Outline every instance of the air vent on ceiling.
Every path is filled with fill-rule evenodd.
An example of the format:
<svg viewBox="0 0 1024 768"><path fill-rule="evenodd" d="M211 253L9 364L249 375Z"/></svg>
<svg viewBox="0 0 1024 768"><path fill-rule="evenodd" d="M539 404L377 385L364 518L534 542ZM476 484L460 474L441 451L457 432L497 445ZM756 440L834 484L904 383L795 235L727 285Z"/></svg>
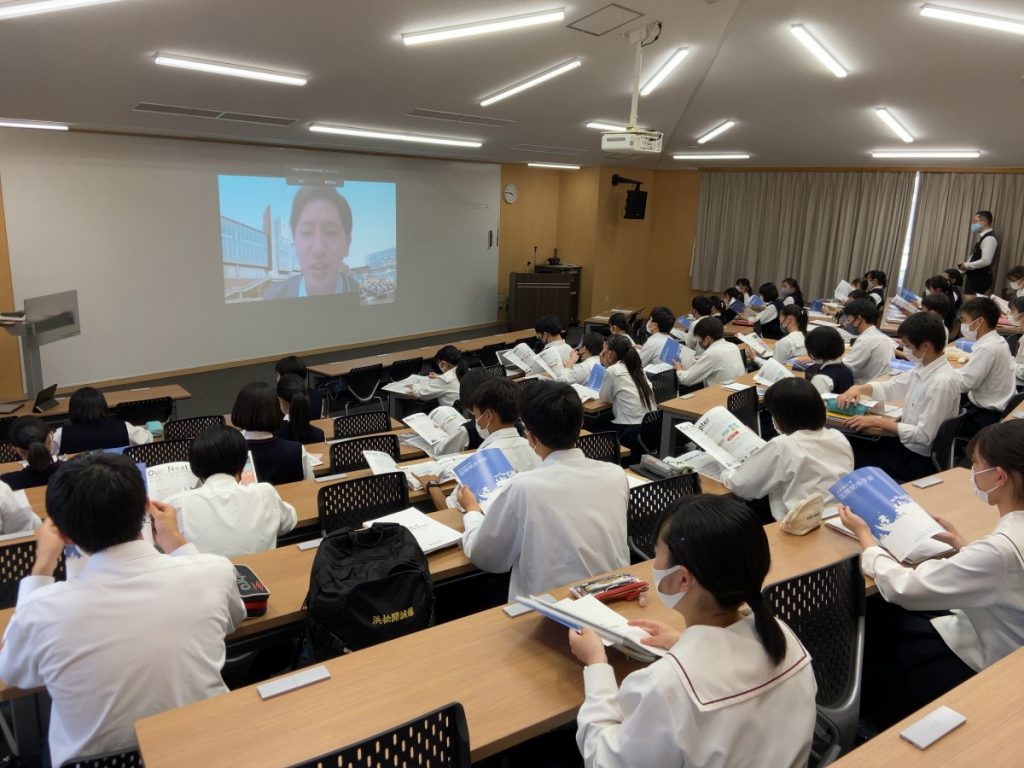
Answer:
<svg viewBox="0 0 1024 768"><path fill-rule="evenodd" d="M284 126L289 126L295 123L297 119L260 115L176 106L143 102L136 105L133 111L147 112L180 116L216 119L265 125Z"/></svg>
<svg viewBox="0 0 1024 768"><path fill-rule="evenodd" d="M243 122L268 125L285 126L289 126L295 123L296 119L240 113L225 112L220 115L219 119L239 122Z"/></svg>
<svg viewBox="0 0 1024 768"><path fill-rule="evenodd" d="M643 16L643 13L627 8L616 3L611 3L579 19L568 24L566 27L595 36L601 36Z"/></svg>
<svg viewBox="0 0 1024 768"><path fill-rule="evenodd" d="M525 144L519 144L510 147L511 150L548 154L561 155L581 155L586 154L587 150L583 149L571 148L552 146Z"/></svg>
<svg viewBox="0 0 1024 768"><path fill-rule="evenodd" d="M464 123L489 127L504 127L516 121L510 120L479 116L418 108L408 112L408 116L430 119Z"/></svg>
<svg viewBox="0 0 1024 768"><path fill-rule="evenodd" d="M134 111L152 112L157 113L196 117L213 118L218 118L221 112L210 110L149 103L141 103L134 107Z"/></svg>

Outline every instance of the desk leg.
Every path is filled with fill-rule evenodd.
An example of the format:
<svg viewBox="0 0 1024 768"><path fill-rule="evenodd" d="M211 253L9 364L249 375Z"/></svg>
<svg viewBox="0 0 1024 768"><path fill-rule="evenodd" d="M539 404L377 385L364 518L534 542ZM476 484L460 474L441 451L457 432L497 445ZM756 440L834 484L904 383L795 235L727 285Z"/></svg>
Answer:
<svg viewBox="0 0 1024 768"><path fill-rule="evenodd" d="M38 693L19 697L11 702L11 708L15 738L18 747L21 764L29 768L38 768L43 765L42 755L44 743L47 735L51 698L43 691Z"/></svg>

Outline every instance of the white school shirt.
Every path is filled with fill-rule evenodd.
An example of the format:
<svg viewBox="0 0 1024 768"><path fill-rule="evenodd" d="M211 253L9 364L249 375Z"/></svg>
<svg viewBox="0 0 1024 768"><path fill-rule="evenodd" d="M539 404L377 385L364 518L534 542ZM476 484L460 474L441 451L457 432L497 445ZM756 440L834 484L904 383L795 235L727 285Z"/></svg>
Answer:
<svg viewBox="0 0 1024 768"><path fill-rule="evenodd" d="M961 392L966 392L969 400L980 408L1002 412L1016 391L1014 362L1005 339L997 331L993 330L980 337L974 344L967 363L963 368L955 371L961 383Z"/></svg>
<svg viewBox="0 0 1024 768"><path fill-rule="evenodd" d="M619 689L610 664L592 664L584 668L585 700L577 715L577 742L587 768L747 768L751 766L802 768L807 765L816 716L815 698L817 690L809 655L789 628L779 621L786 639L786 653L780 665L773 665L759 641L752 614L725 628L702 625L687 628L666 656L627 676Z"/></svg>
<svg viewBox="0 0 1024 768"><path fill-rule="evenodd" d="M1016 355L1014 358L1014 365L1015 377L1019 385L1020 384L1024 384L1024 343L1019 343Z"/></svg>
<svg viewBox="0 0 1024 768"><path fill-rule="evenodd" d="M848 440L842 433L829 427L816 430L799 430L788 435L781 434L760 447L737 468L723 472L722 482L732 492L743 499L756 499L767 495L774 520L782 520L797 504L813 494L821 493L826 507L834 506L837 502L827 489L854 469L853 453Z"/></svg>
<svg viewBox="0 0 1024 768"><path fill-rule="evenodd" d="M314 459L312 455L308 453L304 444L301 448L301 457L303 469L303 480L311 480L315 479L314 466ZM277 439L273 433L265 431L260 431L242 430L242 434L245 439L255 441Z"/></svg>
<svg viewBox="0 0 1024 768"><path fill-rule="evenodd" d="M166 502L176 508L179 528L185 539L193 543L200 552L220 555L228 558L275 549L278 535L289 532L295 527L297 518L295 508L280 498L274 486L261 482L243 486L229 474L216 474L211 476L198 488L173 495Z"/></svg>
<svg viewBox="0 0 1024 768"><path fill-rule="evenodd" d="M834 381L830 376L819 373L813 376L811 380L812 385L822 394L834 393ZM822 368L828 365L839 364L843 364L844 361L841 358L823 363Z"/></svg>
<svg viewBox="0 0 1024 768"><path fill-rule="evenodd" d="M573 350L571 346L563 339L548 342L544 347L542 351L555 350L559 355L563 366L567 366Z"/></svg>
<svg viewBox="0 0 1024 768"><path fill-rule="evenodd" d="M998 241L996 237L992 236L982 241L980 246L981 252L980 257L977 261L971 262L970 259L973 254L973 244L965 260L965 268L967 271L981 269L991 266L998 246ZM975 240L975 244L988 233L993 231L992 228L986 228L979 232Z"/></svg>
<svg viewBox="0 0 1024 768"><path fill-rule="evenodd" d="M703 383L706 387L734 379L745 373L742 356L738 346L722 338L715 341L686 369L676 371L679 383L688 386Z"/></svg>
<svg viewBox="0 0 1024 768"><path fill-rule="evenodd" d="M659 332L653 334L648 338L639 351L642 364L645 366L658 361L665 343L670 335Z"/></svg>
<svg viewBox="0 0 1024 768"><path fill-rule="evenodd" d="M453 406L459 396L459 384L456 368L453 367L434 378L429 378L412 386L412 394L416 399L423 400L437 399L441 406Z"/></svg>
<svg viewBox="0 0 1024 768"><path fill-rule="evenodd" d="M551 452L536 469L513 477L506 486L491 502L486 515L473 511L464 514L463 548L467 557L481 570L496 573L511 571L509 600L518 595L541 594L557 587L629 565L626 526L628 484L625 473L618 465L586 458L578 448Z"/></svg>
<svg viewBox="0 0 1024 768"><path fill-rule="evenodd" d="M992 533L966 546L951 557L928 560L912 568L901 565L881 547L869 547L863 552L861 560L864 575L874 578L879 591L886 600L910 610L952 610L951 615L933 618L931 623L952 651L966 664L976 671L982 670L1024 645L1024 512L1016 511L1000 517Z"/></svg>
<svg viewBox="0 0 1024 768"><path fill-rule="evenodd" d="M763 325L778 318L778 310L776 307L774 302L765 302L765 305L763 309L754 316L754 321Z"/></svg>
<svg viewBox="0 0 1024 768"><path fill-rule="evenodd" d="M540 466L541 460L525 438L521 437L515 427L511 427L498 430L488 435L477 450L482 450L486 448L495 448L500 449L517 473L527 472ZM454 490L447 496L446 503L448 508L463 509L458 501L458 493L461 485L457 484Z"/></svg>
<svg viewBox="0 0 1024 768"><path fill-rule="evenodd" d="M891 339L884 334L876 326L870 325L857 337L851 347L842 360L852 371L855 384L864 384L872 381L888 371L890 362L893 357L894 348Z"/></svg>
<svg viewBox="0 0 1024 768"><path fill-rule="evenodd" d="M945 355L941 355L927 366L918 366L883 382L871 382L872 392L869 398L885 402L903 401L903 415L897 427L897 434L906 449L928 458L936 434L943 421L957 416L960 408L960 381Z"/></svg>
<svg viewBox="0 0 1024 768"><path fill-rule="evenodd" d="M138 539L91 555L78 577L61 583L48 576L27 576L20 581L17 605L6 631L0 658L0 677L10 685L27 690L45 686L52 699L49 739L52 762L56 767L73 758L126 750L137 744L134 728L136 720L228 692L219 672L225 661L225 639L247 615L237 590L235 573L230 561L218 556L200 554L188 543L168 555L160 554L153 545Z"/></svg>
<svg viewBox="0 0 1024 768"><path fill-rule="evenodd" d="M1024 284L1023 284L1017 289L1016 290L1015 297L1017 298L1024 297Z"/></svg>
<svg viewBox="0 0 1024 768"><path fill-rule="evenodd" d="M24 531L29 532L33 531L41 525L41 520L34 512L30 505L20 502L20 495L16 495L14 491L4 482L0 480L0 534L10 534Z"/></svg>
<svg viewBox="0 0 1024 768"><path fill-rule="evenodd" d="M633 381L624 362L618 361L607 368L601 386L598 399L604 402L611 403L613 414L612 422L616 424L636 425L642 423L646 414L657 407L652 398L653 408L646 408L636 385Z"/></svg>
<svg viewBox="0 0 1024 768"><path fill-rule="evenodd" d="M153 435L143 427L130 424L129 422L124 422L129 438L129 445L134 446L153 442ZM62 428L59 428L53 432L51 447L52 454L57 457L60 453L60 446L62 434Z"/></svg>
<svg viewBox="0 0 1024 768"><path fill-rule="evenodd" d="M600 363L599 356L595 355L579 361L570 367L565 368L559 376L559 380L571 384L575 384L586 385L595 366Z"/></svg>
<svg viewBox="0 0 1024 768"><path fill-rule="evenodd" d="M781 339L777 341L774 350L774 356L776 360L782 363L794 357L806 355L805 336L801 331L792 331Z"/></svg>

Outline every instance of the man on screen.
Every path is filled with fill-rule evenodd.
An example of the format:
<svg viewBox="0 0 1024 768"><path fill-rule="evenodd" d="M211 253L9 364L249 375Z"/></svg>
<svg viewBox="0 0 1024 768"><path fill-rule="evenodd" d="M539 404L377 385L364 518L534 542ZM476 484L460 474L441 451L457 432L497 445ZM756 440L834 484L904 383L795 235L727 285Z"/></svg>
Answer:
<svg viewBox="0 0 1024 768"><path fill-rule="evenodd" d="M345 262L351 241L352 213L348 202L332 187L302 187L294 196L290 224L301 273L281 282L272 284L265 292L263 299L273 299L349 293L358 293L358 285L350 276Z"/></svg>

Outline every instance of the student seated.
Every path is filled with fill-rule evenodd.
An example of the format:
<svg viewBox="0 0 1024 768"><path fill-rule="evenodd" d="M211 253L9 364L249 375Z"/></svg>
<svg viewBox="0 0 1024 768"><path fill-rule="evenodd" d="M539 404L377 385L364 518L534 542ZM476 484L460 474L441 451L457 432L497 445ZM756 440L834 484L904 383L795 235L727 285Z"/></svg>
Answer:
<svg viewBox="0 0 1024 768"><path fill-rule="evenodd" d="M931 457L932 444L943 421L958 416L960 404L960 381L947 359L944 351L945 331L940 320L926 313L918 313L903 321L898 330L899 337L908 355L918 363L917 367L883 382L854 385L837 398L842 406L856 403L863 397L888 402L903 402L903 413L900 421L878 415L855 416L847 420L846 427L854 431L877 429L884 434L878 441L852 440L856 467L874 466L882 469L899 482L909 482L936 472Z"/></svg>
<svg viewBox="0 0 1024 768"><path fill-rule="evenodd" d="M54 456L63 453L75 453L110 448L116 448L151 443L154 436L144 428L110 418L106 399L100 391L92 387L81 387L71 395L68 405L68 415L70 422L55 431L52 438L52 449Z"/></svg>
<svg viewBox="0 0 1024 768"><path fill-rule="evenodd" d="M635 343L629 333L627 316L623 313L613 313L609 318L609 329L610 335L622 335L629 339L631 343Z"/></svg>
<svg viewBox="0 0 1024 768"><path fill-rule="evenodd" d="M283 415L279 406L275 388L264 382L251 382L243 387L237 396L230 415L232 425L241 430L253 457L257 477L260 481L278 485L313 478L313 460L300 442L275 437L283 422Z"/></svg>
<svg viewBox="0 0 1024 768"><path fill-rule="evenodd" d="M779 363L784 363L790 359L806 355L805 337L808 323L808 314L806 309L791 303L783 307L779 317L779 322L782 338L778 340L774 348L773 356ZM764 359L754 356L754 363L761 367L764 363Z"/></svg>
<svg viewBox="0 0 1024 768"><path fill-rule="evenodd" d="M671 651L668 655L628 675L619 687L600 638L592 630L568 631L572 652L584 665L585 700L577 716L577 742L586 766L642 768L744 766L795 768L807 765L816 718L815 698L817 689L809 655L792 630L776 618L760 593L772 559L767 538L757 518L742 504L727 497L704 495L682 498L671 507L660 523L655 548L653 589L663 603L683 617L670 624L648 618L630 621L651 635L640 642Z"/></svg>
<svg viewBox="0 0 1024 768"><path fill-rule="evenodd" d="M620 337L610 337L606 342L599 361L606 369L598 399L612 405L613 418L610 425L619 436L620 443L639 454L639 436L641 425L647 413L657 410L657 403L637 352L626 340Z"/></svg>
<svg viewBox="0 0 1024 768"><path fill-rule="evenodd" d="M291 355L278 360L275 366L277 380L289 374L297 375L304 383L308 381L308 369L302 357ZM307 392L310 403L310 410L311 418L321 418L325 415L323 409L323 395L317 388L308 387Z"/></svg>
<svg viewBox="0 0 1024 768"><path fill-rule="evenodd" d="M853 373L855 383L862 384L876 379L888 371L893 356L894 348L892 341L876 327L875 323L879 315L878 307L870 299L858 299L847 304L844 311L846 319L842 326L845 331L855 337L851 343L851 348L844 358L845 363Z"/></svg>
<svg viewBox="0 0 1024 768"><path fill-rule="evenodd" d="M884 303L887 280L885 272L880 270L869 270L864 276L868 284L867 290L877 307L881 307Z"/></svg>
<svg viewBox="0 0 1024 768"><path fill-rule="evenodd" d="M434 455L443 455L478 449L483 442L483 438L476 429L476 423L468 407L463 406L463 414L467 419L457 430L444 441L434 446ZM482 383L493 377L482 368L478 367L469 370L459 381L459 403L464 404L470 402L475 391Z"/></svg>
<svg viewBox="0 0 1024 768"><path fill-rule="evenodd" d="M658 361L663 347L677 319L670 308L662 306L657 306L651 312L646 327L649 337L639 351L641 362L645 366Z"/></svg>
<svg viewBox="0 0 1024 768"><path fill-rule="evenodd" d="M556 587L629 565L626 531L628 483L621 466L586 458L576 446L583 419L583 404L571 386L558 382L537 381L527 384L520 394L520 413L528 441L542 461L540 468L514 476L490 504L485 517L470 489L462 488L457 499L465 511L463 546L466 555L479 569L497 574L511 570L509 600L518 595L541 594Z"/></svg>
<svg viewBox="0 0 1024 768"><path fill-rule="evenodd" d="M33 573L21 580L17 604L6 631L0 657L0 677L11 686L27 690L45 687L52 700L49 734L50 759L55 767L81 757L126 750L136 746L135 723L142 718L228 692L220 673L225 660L225 637L234 631L246 616L231 563L223 557L201 554L178 531L174 509L160 502L147 502L145 482L134 463L125 456L97 452L70 459L47 487L48 520L39 528ZM56 583L52 575L67 544L91 556L78 577ZM147 513L152 517L154 540L165 555L141 537Z"/></svg>
<svg viewBox="0 0 1024 768"><path fill-rule="evenodd" d="M855 290L859 290L863 291L867 293L869 289L869 285L867 279L860 277L854 277L849 281Z"/></svg>
<svg viewBox="0 0 1024 768"><path fill-rule="evenodd" d="M949 302L949 308L946 315L942 318L948 330L952 329L957 319L957 311L955 307L955 297L950 283L943 275L934 275L925 281L925 291L920 302L916 302L918 309L924 309L924 299L930 296L945 296ZM906 314L912 314L912 310L900 308Z"/></svg>
<svg viewBox="0 0 1024 768"><path fill-rule="evenodd" d="M723 293L723 300L726 306L725 310L722 313L722 318L723 324L727 324L743 313L745 306L743 296L737 288L733 287L728 287Z"/></svg>
<svg viewBox="0 0 1024 768"><path fill-rule="evenodd" d="M950 284L954 302L954 308L958 313L963 301L963 275L956 266L942 271L942 276L945 277Z"/></svg>
<svg viewBox="0 0 1024 768"><path fill-rule="evenodd" d="M704 351L699 348L698 340L695 337L694 333L697 323L705 317L711 317L714 307L708 296L697 295L691 301L692 314L693 318L681 341L690 349Z"/></svg>
<svg viewBox="0 0 1024 768"><path fill-rule="evenodd" d="M594 367L600 364L600 357L605 341L601 335L595 332L589 332L583 336L580 348L572 351L569 361L570 365L559 375L559 380L571 384L586 385L593 371ZM622 338L632 349L633 341L627 336L619 334L614 334L608 338Z"/></svg>
<svg viewBox="0 0 1024 768"><path fill-rule="evenodd" d="M921 305L922 310L931 314L939 318L943 323L946 333L947 345L948 343L950 326L948 319L953 310L953 303L951 299L947 294L939 293L933 293L922 297Z"/></svg>
<svg viewBox="0 0 1024 768"><path fill-rule="evenodd" d="M540 460L526 439L520 436L516 426L518 418L518 387L523 386L503 377L488 376L473 392L468 403L477 432L483 439L477 450L493 448L500 449L516 472L525 472L540 467ZM428 491L436 509L459 508L458 487L446 498L441 490L439 477L435 475L416 475L418 479Z"/></svg>
<svg viewBox="0 0 1024 768"><path fill-rule="evenodd" d="M694 333L700 347L703 351L689 367L684 368L681 362L675 361L677 380L681 386L710 386L729 381L745 373L742 354L738 346L724 339L724 327L718 318L709 317L702 319L695 324Z"/></svg>
<svg viewBox="0 0 1024 768"><path fill-rule="evenodd" d="M299 442L305 445L322 443L326 440L323 430L310 424L311 414L311 405L304 380L293 374L287 374L278 379L276 390L280 408L283 414L283 423L274 435L279 438Z"/></svg>
<svg viewBox="0 0 1024 768"><path fill-rule="evenodd" d="M974 342L967 364L956 372L964 397L961 403L966 409L958 434L959 437L971 437L981 428L1000 420L1010 400L1016 392L1016 383L1013 359L1006 341L995 328L1001 313L998 307L990 298L980 296L966 302L961 309L961 334L965 340Z"/></svg>
<svg viewBox="0 0 1024 768"><path fill-rule="evenodd" d="M862 714L880 728L888 727L1024 645L1024 479L1024 423L1016 420L984 427L967 448L973 462L969 482L975 494L987 505L996 507L999 517L991 534L969 543L948 521L935 517L946 532L935 537L954 547L952 556L928 560L913 567L903 566L875 542L866 523L847 508L840 507L841 521L855 534L864 550L860 561L865 575L872 578L885 602L868 611Z"/></svg>
<svg viewBox="0 0 1024 768"><path fill-rule="evenodd" d="M1024 386L1024 343L1018 340L1018 345L1014 361L1015 378L1018 386ZM1024 322L1024 297L1018 297L1010 301L1011 318L1016 325L1021 326Z"/></svg>
<svg viewBox="0 0 1024 768"><path fill-rule="evenodd" d="M822 394L830 393L839 394L846 392L854 383L853 371L842 361L846 349L842 338L836 329L828 326L819 326L809 332L805 338L806 354L812 365L805 373L805 377Z"/></svg>
<svg viewBox="0 0 1024 768"><path fill-rule="evenodd" d="M774 283L764 283L759 288L758 292L765 306L754 316L755 330L765 339L779 339L783 336L779 322L779 314L784 303L779 299L778 291Z"/></svg>
<svg viewBox="0 0 1024 768"><path fill-rule="evenodd" d="M800 308L804 308L805 304L803 295L796 278L788 277L782 281L780 293L783 298L783 302L784 306L794 305Z"/></svg>
<svg viewBox="0 0 1024 768"><path fill-rule="evenodd" d="M459 378L467 372L468 366L463 359L460 351L454 345L446 345L439 349L434 357L434 362L440 373L429 372L427 381L411 385L411 395L415 398L422 401L437 400L440 406L452 406L456 402L459 392Z"/></svg>
<svg viewBox="0 0 1024 768"><path fill-rule="evenodd" d="M292 505L282 500L273 486L265 482L241 485L240 479L248 457L248 446L244 437L235 429L225 426L211 426L198 435L190 446L189 461L192 472L202 482L198 488L173 495L165 501L176 510L179 530L200 552L232 557L259 552L275 548L278 536L291 531L296 525L296 511Z"/></svg>
<svg viewBox="0 0 1024 768"><path fill-rule="evenodd" d="M542 351L553 350L557 353L563 365L567 365L573 348L563 340L560 320L555 315L546 315L538 319L535 323L535 332Z"/></svg>
<svg viewBox="0 0 1024 768"><path fill-rule="evenodd" d="M726 308L722 299L716 295L711 295L707 297L712 306L710 316L718 317L721 318L723 312Z"/></svg>
<svg viewBox="0 0 1024 768"><path fill-rule="evenodd" d="M829 494L829 487L854 469L853 453L845 436L837 430L826 428L826 408L818 390L807 380L792 377L780 380L766 390L765 407L770 412L778 435L759 448L741 466L723 473L722 483L738 497L752 501L767 496L774 520L781 520L800 502L815 493L821 493L827 506L834 505L836 500Z"/></svg>
<svg viewBox="0 0 1024 768"><path fill-rule="evenodd" d="M1019 298L1024 297L1024 265L1013 266L1006 274L1007 288L1014 294L1013 298Z"/></svg>
<svg viewBox="0 0 1024 768"><path fill-rule="evenodd" d="M10 428L9 437L15 451L27 464L25 468L0 475L0 480L15 490L45 486L61 466L61 462L54 460L52 452L52 434L48 425L37 416L22 416L15 420Z"/></svg>
<svg viewBox="0 0 1024 768"><path fill-rule="evenodd" d="M735 288L741 295L745 306L750 306L754 300L754 295L751 282L748 278L738 278L735 283Z"/></svg>
<svg viewBox="0 0 1024 768"><path fill-rule="evenodd" d="M35 530L41 523L40 518L35 514L30 505L23 503L10 487L0 479L0 534L4 535L23 531L27 533Z"/></svg>

